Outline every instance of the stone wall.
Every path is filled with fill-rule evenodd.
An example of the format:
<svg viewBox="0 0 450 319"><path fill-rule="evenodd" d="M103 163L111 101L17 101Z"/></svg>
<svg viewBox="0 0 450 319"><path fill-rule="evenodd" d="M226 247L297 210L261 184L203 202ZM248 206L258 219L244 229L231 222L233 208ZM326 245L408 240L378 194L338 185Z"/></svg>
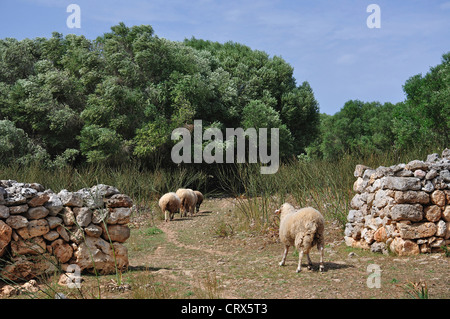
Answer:
<svg viewBox="0 0 450 319"><path fill-rule="evenodd" d="M376 170L363 165L357 165L354 174L357 179L353 188L356 194L350 202L351 209L348 214L345 230L345 241L348 246L369 249L374 252L388 253L388 249L399 255L411 255L441 251L443 246L449 246L450 240L450 149L445 149L440 157L438 153L429 155L425 161L415 160L405 164L400 164L388 167L379 166Z"/></svg>
<svg viewBox="0 0 450 319"><path fill-rule="evenodd" d="M45 271L54 271L55 267L61 266L64 271L69 264L76 264L83 270L93 271L94 267L100 274L112 273L119 269L128 267L128 257L127 248L122 244L130 237L130 230L127 225L131 215L132 200L126 195L122 194L114 187L101 184L74 192L65 190L55 193L51 189L45 190L42 185L35 183L21 183L11 180L0 180L0 278L7 278L11 280L27 280Z"/></svg>

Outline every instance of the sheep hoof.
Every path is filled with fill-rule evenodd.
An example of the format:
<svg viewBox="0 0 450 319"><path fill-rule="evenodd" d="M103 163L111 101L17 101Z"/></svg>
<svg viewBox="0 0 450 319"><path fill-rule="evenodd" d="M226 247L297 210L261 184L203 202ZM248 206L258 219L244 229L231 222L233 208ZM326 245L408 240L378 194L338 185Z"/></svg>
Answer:
<svg viewBox="0 0 450 319"><path fill-rule="evenodd" d="M297 268L296 273L300 273L301 272L301 268Z"/></svg>
<svg viewBox="0 0 450 319"><path fill-rule="evenodd" d="M324 272L324 267L322 264L319 268L320 273L321 272Z"/></svg>
<svg viewBox="0 0 450 319"><path fill-rule="evenodd" d="M308 270L312 270L312 265L308 265L307 268Z"/></svg>
<svg viewBox="0 0 450 319"><path fill-rule="evenodd" d="M279 266L284 266L284 264L285 263L281 262L280 261Z"/></svg>

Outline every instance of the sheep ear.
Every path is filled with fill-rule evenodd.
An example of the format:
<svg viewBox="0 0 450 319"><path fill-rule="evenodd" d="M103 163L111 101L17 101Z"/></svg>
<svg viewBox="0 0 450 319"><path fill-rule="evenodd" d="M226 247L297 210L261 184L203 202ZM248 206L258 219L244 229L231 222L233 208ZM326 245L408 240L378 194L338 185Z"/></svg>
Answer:
<svg viewBox="0 0 450 319"><path fill-rule="evenodd" d="M273 213L275 214L279 214L280 213L280 209L278 209Z"/></svg>

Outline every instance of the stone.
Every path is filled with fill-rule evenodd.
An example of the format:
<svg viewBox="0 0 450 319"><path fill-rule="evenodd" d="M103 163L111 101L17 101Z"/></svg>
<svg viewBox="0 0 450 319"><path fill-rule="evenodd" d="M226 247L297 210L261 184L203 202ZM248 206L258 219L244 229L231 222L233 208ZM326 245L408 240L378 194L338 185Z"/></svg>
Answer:
<svg viewBox="0 0 450 319"><path fill-rule="evenodd" d="M91 223L92 217L92 211L87 207L83 207L79 208L77 207L73 209L73 211L76 217L76 221L77 225L81 227L85 227L89 225Z"/></svg>
<svg viewBox="0 0 450 319"><path fill-rule="evenodd" d="M78 207L82 207L83 205L83 199L81 194L76 192L70 192L64 189L65 190L61 190L58 194L59 199L60 198L63 205L63 206Z"/></svg>
<svg viewBox="0 0 450 319"><path fill-rule="evenodd" d="M14 206L19 205L26 204L27 200L27 198L20 194L14 194L12 195L7 195L9 196L4 199L4 204L7 206Z"/></svg>
<svg viewBox="0 0 450 319"><path fill-rule="evenodd" d="M23 257L16 259L13 263L9 263L4 266L3 269L0 269L0 277L12 281L21 281L30 279L36 276L35 272L33 271L34 267L34 263L30 261Z"/></svg>
<svg viewBox="0 0 450 319"><path fill-rule="evenodd" d="M386 242L388 238L387 236L386 229L384 226L382 226L375 231L374 236L374 240L377 242Z"/></svg>
<svg viewBox="0 0 450 319"><path fill-rule="evenodd" d="M18 241L12 241L11 244L11 250L14 256L15 255L38 255L44 253L46 250L46 245L45 241L42 237L38 236L28 240L19 239Z"/></svg>
<svg viewBox="0 0 450 319"><path fill-rule="evenodd" d="M92 191L88 188L84 188L77 191L77 193L81 194L81 196L83 200L83 206L91 209L102 208L104 207L104 203L103 198L100 194L91 192Z"/></svg>
<svg viewBox="0 0 450 319"><path fill-rule="evenodd" d="M445 221L450 222L450 205L446 205L442 213L442 217Z"/></svg>
<svg viewBox="0 0 450 319"><path fill-rule="evenodd" d="M353 186L353 190L358 193L362 193L365 189L368 186L369 182L360 177L358 177L356 181L355 181Z"/></svg>
<svg viewBox="0 0 450 319"><path fill-rule="evenodd" d="M392 220L397 221L402 220L419 221L423 219L423 215L422 206L419 204L413 204L415 205L407 204L397 204L399 205L394 205L389 211L389 215Z"/></svg>
<svg viewBox="0 0 450 319"><path fill-rule="evenodd" d="M433 192L435 188L432 182L431 181L427 181L424 187L422 187L422 190L425 191L429 193Z"/></svg>
<svg viewBox="0 0 450 319"><path fill-rule="evenodd" d="M130 208L126 207L117 207L119 208L114 208L110 209L109 215L105 221L109 224L125 224L129 223L130 218L132 211Z"/></svg>
<svg viewBox="0 0 450 319"><path fill-rule="evenodd" d="M1 258L4 254L11 240L12 232L12 228L4 222L5 221L0 220L0 256Z"/></svg>
<svg viewBox="0 0 450 319"><path fill-rule="evenodd" d="M37 195L28 201L28 205L31 207L43 206L50 198L49 194L45 193L38 193Z"/></svg>
<svg viewBox="0 0 450 319"><path fill-rule="evenodd" d="M56 230L61 237L67 242L71 241L70 240L70 237L68 232L66 228L66 227L63 226L61 225L57 227Z"/></svg>
<svg viewBox="0 0 450 319"><path fill-rule="evenodd" d="M95 265L96 270L101 274L116 273L116 266L119 271L126 269L128 266L128 252L126 247L118 243L115 243L111 246L109 242L101 238L86 236L85 240L78 247L77 251L74 252L75 262L82 270L93 270Z"/></svg>
<svg viewBox="0 0 450 319"><path fill-rule="evenodd" d="M36 206L38 207L33 207L28 209L24 216L28 218L29 220L40 219L45 217L49 214L49 210L46 208L42 206Z"/></svg>
<svg viewBox="0 0 450 319"><path fill-rule="evenodd" d="M443 170L441 171L440 171L439 175L441 179L445 182L449 183L450 181L450 171L448 170Z"/></svg>
<svg viewBox="0 0 450 319"><path fill-rule="evenodd" d="M439 161L440 157L438 153L432 153L434 154L429 154L427 157L426 162L434 162Z"/></svg>
<svg viewBox="0 0 450 319"><path fill-rule="evenodd" d="M106 203L107 207L111 208L124 207L132 207L133 205L133 203L130 197L126 195L122 194L116 194L108 198Z"/></svg>
<svg viewBox="0 0 450 319"><path fill-rule="evenodd" d="M96 194L104 198L120 193L118 189L112 186L107 185L103 184L99 184L94 186L90 188L91 193Z"/></svg>
<svg viewBox="0 0 450 319"><path fill-rule="evenodd" d="M374 242L370 247L371 252L378 253L382 253L386 255L388 254L388 251L386 247L386 243L382 242Z"/></svg>
<svg viewBox="0 0 450 319"><path fill-rule="evenodd" d="M128 226L124 225L108 225L106 230L104 225L102 223L102 226L101 226L103 230L102 234L102 238L106 240L110 240L114 242L118 242L122 243L126 241L130 236L130 230Z"/></svg>
<svg viewBox="0 0 450 319"><path fill-rule="evenodd" d="M379 189L375 194L375 198L372 205L378 208L382 208L389 204L393 204L394 200L393 198L394 194L395 193L391 190L385 190Z"/></svg>
<svg viewBox="0 0 450 319"><path fill-rule="evenodd" d="M426 175L426 172L422 171L424 170L419 169L417 170L415 170L414 173L414 177L421 179L424 179Z"/></svg>
<svg viewBox="0 0 450 319"><path fill-rule="evenodd" d="M359 210L350 210L348 216L347 215L347 220L352 223L355 222L363 222L364 220L362 212Z"/></svg>
<svg viewBox="0 0 450 319"><path fill-rule="evenodd" d="M87 236L96 237L98 238L99 237L102 235L102 227L96 225L92 223L91 224L84 228L84 230Z"/></svg>
<svg viewBox="0 0 450 319"><path fill-rule="evenodd" d="M356 165L354 173L354 177L362 177L365 171L365 170L370 169L370 167L363 165L360 164Z"/></svg>
<svg viewBox="0 0 450 319"><path fill-rule="evenodd" d="M447 148L443 150L441 157L444 158L450 159L450 149Z"/></svg>
<svg viewBox="0 0 450 319"><path fill-rule="evenodd" d="M435 236L440 237L444 237L446 234L447 229L447 225L445 221L443 220L438 220L440 221L436 223L436 231Z"/></svg>
<svg viewBox="0 0 450 319"><path fill-rule="evenodd" d="M395 191L395 193L394 198L396 203L401 204L417 204L415 203L423 204L427 204L430 202L430 198L429 194L423 191Z"/></svg>
<svg viewBox="0 0 450 319"><path fill-rule="evenodd" d="M434 236L437 230L437 225L436 227L435 223L429 222L426 222L422 223L417 223L409 225L400 223L397 225L400 235L403 239L414 239L430 237L430 236Z"/></svg>
<svg viewBox="0 0 450 319"><path fill-rule="evenodd" d="M420 252L418 244L410 240L405 240L399 237L397 237L391 242L390 246L390 250L400 256L407 256L418 255Z"/></svg>
<svg viewBox="0 0 450 319"><path fill-rule="evenodd" d="M413 177L414 175L414 173L413 172L409 170L403 170L405 169L401 170L395 173L394 175L398 177Z"/></svg>
<svg viewBox="0 0 450 319"><path fill-rule="evenodd" d="M441 206L441 207L445 205L446 200L445 199L445 194L443 191L439 190L435 190L431 195L431 202L436 205Z"/></svg>
<svg viewBox="0 0 450 319"><path fill-rule="evenodd" d="M60 263L65 263L69 261L72 258L73 254L73 248L67 243L62 240L64 239L58 239L54 241L53 241L51 245L51 250L53 255L57 258Z"/></svg>
<svg viewBox="0 0 450 319"><path fill-rule="evenodd" d="M405 165L405 169L413 171L418 169L423 170L428 170L428 164L422 161L418 160L414 160Z"/></svg>
<svg viewBox="0 0 450 319"><path fill-rule="evenodd" d="M54 216L50 216L46 218L46 219L49 225L50 229L54 229L58 227L58 226L63 224L63 220L59 217Z"/></svg>
<svg viewBox="0 0 450 319"><path fill-rule="evenodd" d="M109 213L108 209L95 209L92 215L92 222L95 224L100 224L104 222L108 218L109 214Z"/></svg>
<svg viewBox="0 0 450 319"><path fill-rule="evenodd" d="M45 234L50 231L50 229L47 220L43 219L39 219L35 220L32 220L28 222L27 226L16 230L17 233L24 239L28 239L44 235Z"/></svg>
<svg viewBox="0 0 450 319"><path fill-rule="evenodd" d="M45 204L44 206L49 210L51 216L55 216L63 209L63 205L61 199L55 194L49 194L49 199Z"/></svg>
<svg viewBox="0 0 450 319"><path fill-rule="evenodd" d="M10 216L9 209L8 207L4 205L0 205L0 218L4 218L5 219L9 217Z"/></svg>
<svg viewBox="0 0 450 319"><path fill-rule="evenodd" d="M62 218L66 226L70 226L75 224L76 218L74 213L70 207L64 207L60 213L60 215Z"/></svg>
<svg viewBox="0 0 450 319"><path fill-rule="evenodd" d="M27 219L23 216L19 215L13 215L6 219L6 223L12 228L14 229L18 229L22 228L27 227L28 223L29 223Z"/></svg>
<svg viewBox="0 0 450 319"><path fill-rule="evenodd" d="M362 198L361 194L356 194L352 199L350 203L351 208L356 209L358 209L362 207L365 203L362 199Z"/></svg>
<svg viewBox="0 0 450 319"><path fill-rule="evenodd" d="M432 222L436 222L441 218L442 212L441 214L441 209L439 206L435 205L431 205L424 208L425 217L428 221Z"/></svg>
<svg viewBox="0 0 450 319"><path fill-rule="evenodd" d="M56 240L59 236L59 233L55 230L50 230L49 232L43 235L44 239L46 239L48 241L52 241Z"/></svg>
<svg viewBox="0 0 450 319"><path fill-rule="evenodd" d="M389 177L384 177L380 180L382 189L387 189L404 191L411 190L420 190L421 186L420 179L415 177L399 177L387 176Z"/></svg>
<svg viewBox="0 0 450 319"><path fill-rule="evenodd" d="M27 204L21 204L23 205L11 206L9 207L9 211L10 215L14 215L21 214L27 212L27 211L29 207Z"/></svg>
<svg viewBox="0 0 450 319"><path fill-rule="evenodd" d="M438 172L434 169L432 169L426 174L425 179L427 180L431 180L435 178L436 176L437 178Z"/></svg>

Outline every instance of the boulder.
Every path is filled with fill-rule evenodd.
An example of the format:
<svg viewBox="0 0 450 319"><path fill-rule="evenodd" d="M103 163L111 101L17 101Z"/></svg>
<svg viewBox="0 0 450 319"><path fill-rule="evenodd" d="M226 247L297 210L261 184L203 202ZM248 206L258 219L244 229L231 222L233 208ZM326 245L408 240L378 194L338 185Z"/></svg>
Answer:
<svg viewBox="0 0 450 319"><path fill-rule="evenodd" d="M381 178L381 187L384 189L397 190L401 191L414 190L420 190L422 186L421 187L420 179L415 177L399 177L390 176L386 177Z"/></svg>
<svg viewBox="0 0 450 319"><path fill-rule="evenodd" d="M435 190L431 195L431 202L436 205L441 206L445 206L446 198L445 194L443 191L439 190Z"/></svg>
<svg viewBox="0 0 450 319"><path fill-rule="evenodd" d="M122 194L116 194L107 199L106 203L107 207L111 208L124 207L132 207L133 205L133 203L130 197L126 195Z"/></svg>
<svg viewBox="0 0 450 319"><path fill-rule="evenodd" d="M4 254L11 240L12 230L12 228L4 222L1 219L0 222L0 256L1 258Z"/></svg>
<svg viewBox="0 0 450 319"><path fill-rule="evenodd" d="M400 236L404 239L413 239L424 238L434 236L437 230L436 224L431 222L425 222L423 223L416 223L409 225L401 223L397 224L397 229L399 230Z"/></svg>
<svg viewBox="0 0 450 319"><path fill-rule="evenodd" d="M45 217L49 214L49 210L46 208L42 206L36 206L38 207L33 207L28 209L24 216L28 218L29 220L40 219Z"/></svg>
<svg viewBox="0 0 450 319"><path fill-rule="evenodd" d="M77 225L81 227L85 227L89 225L91 223L92 217L92 212L88 207L84 207L78 208L79 207L75 208L74 207L73 211L76 217L76 221Z"/></svg>
<svg viewBox="0 0 450 319"><path fill-rule="evenodd" d="M432 222L436 222L440 219L442 214L441 209L439 206L435 205L431 205L424 208L425 217L428 221Z"/></svg>
<svg viewBox="0 0 450 319"><path fill-rule="evenodd" d="M101 225L103 226L101 226L103 230L102 234L102 238L106 240L110 240L114 242L118 242L122 243L126 241L130 236L130 229L128 226L124 225L108 225L106 230L104 224Z"/></svg>
<svg viewBox="0 0 450 319"><path fill-rule="evenodd" d="M419 204L413 204L415 205L407 204L399 204L391 207L389 214L390 218L395 221L403 220L418 221L422 220L423 218L423 209L421 205Z"/></svg>
<svg viewBox="0 0 450 319"><path fill-rule="evenodd" d="M47 220L43 219L39 219L35 220L32 220L28 222L27 226L16 230L17 233L24 239L28 239L36 237L41 236L49 232L50 230Z"/></svg>
<svg viewBox="0 0 450 319"><path fill-rule="evenodd" d="M391 242L390 246L390 250L400 256L405 256L418 255L420 252L418 244L410 240L406 240L399 237L397 237Z"/></svg>
<svg viewBox="0 0 450 319"><path fill-rule="evenodd" d="M120 207L116 208L110 208L109 216L107 217L106 222L109 224L124 224L129 223L130 217L132 212L131 208L125 207Z"/></svg>
<svg viewBox="0 0 450 319"><path fill-rule="evenodd" d="M27 240L20 239L16 241L15 240L11 241L11 250L14 256L15 255L38 255L43 254L46 250L46 245L45 240L40 236L38 236L31 239Z"/></svg>
<svg viewBox="0 0 450 319"><path fill-rule="evenodd" d="M28 219L23 216L19 215L15 215L8 217L6 220L6 224L8 224L11 228L16 229L20 229L25 227L29 224Z"/></svg>
<svg viewBox="0 0 450 319"><path fill-rule="evenodd" d="M86 269L92 271L95 265L96 270L101 274L108 274L116 271L116 265L118 270L122 270L128 267L128 256L126 247L118 243L113 243L113 245L101 238L86 236L85 241L80 244L74 254L75 262L82 270Z"/></svg>
<svg viewBox="0 0 450 319"><path fill-rule="evenodd" d="M429 194L424 191L395 191L395 196L394 194L395 201L396 203L401 204L417 204L415 203L423 204L427 204L430 202L430 198Z"/></svg>
<svg viewBox="0 0 450 319"><path fill-rule="evenodd" d="M51 248L52 254L56 256L56 257L60 263L65 263L69 261L72 258L73 254L73 248L66 242L62 239L58 239L54 241L53 241L51 245L50 244Z"/></svg>
<svg viewBox="0 0 450 319"><path fill-rule="evenodd" d="M83 205L83 198L81 194L76 192L70 192L64 189L65 190L61 190L58 194L59 199L60 198L63 205L63 206L78 207L82 207Z"/></svg>

